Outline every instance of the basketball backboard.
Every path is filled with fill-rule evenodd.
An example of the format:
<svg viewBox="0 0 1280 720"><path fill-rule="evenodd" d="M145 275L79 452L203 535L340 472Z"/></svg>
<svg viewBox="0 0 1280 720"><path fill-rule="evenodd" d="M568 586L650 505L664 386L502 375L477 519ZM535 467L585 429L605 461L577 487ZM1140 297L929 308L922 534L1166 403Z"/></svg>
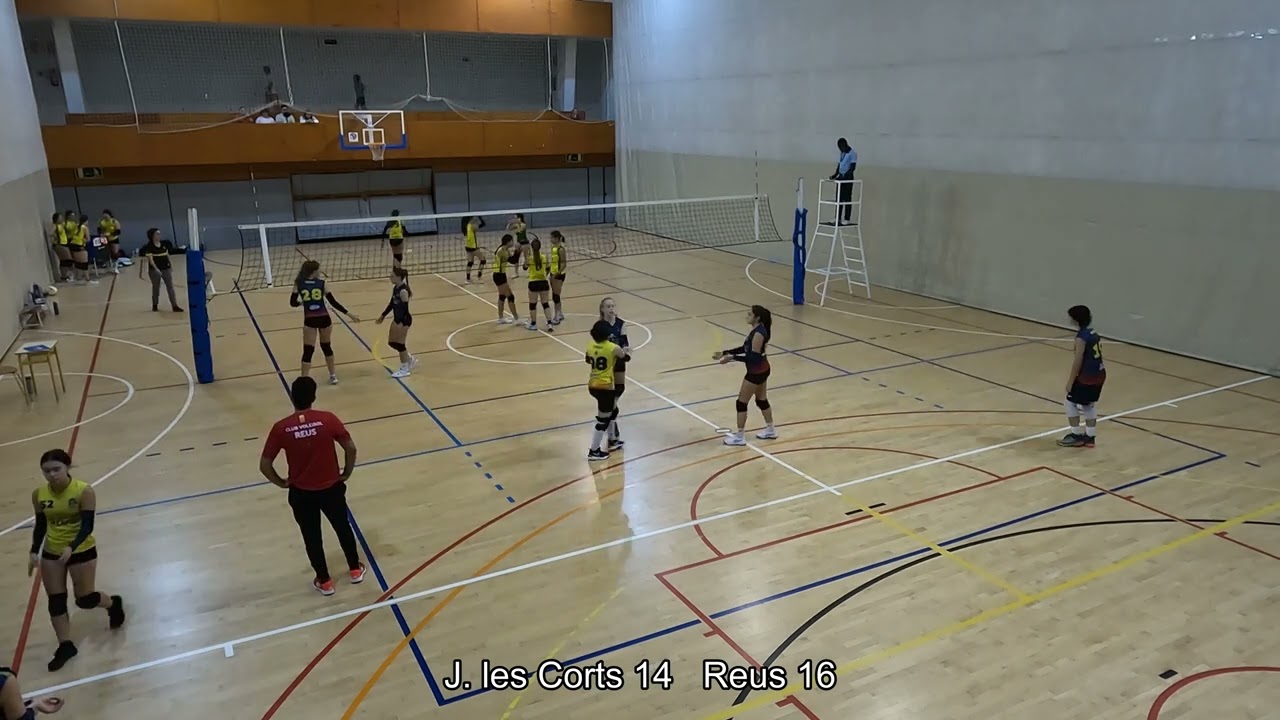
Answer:
<svg viewBox="0 0 1280 720"><path fill-rule="evenodd" d="M356 151L365 151L385 149L397 150L407 148L407 137L404 112L399 110L343 110L339 112L340 128L340 146L343 150Z"/></svg>

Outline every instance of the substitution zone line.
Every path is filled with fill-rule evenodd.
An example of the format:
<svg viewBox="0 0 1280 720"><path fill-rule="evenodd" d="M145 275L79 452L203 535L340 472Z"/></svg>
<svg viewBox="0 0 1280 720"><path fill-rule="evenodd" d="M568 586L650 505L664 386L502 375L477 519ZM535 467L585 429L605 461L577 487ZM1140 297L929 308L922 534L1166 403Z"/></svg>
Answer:
<svg viewBox="0 0 1280 720"><path fill-rule="evenodd" d="M1020 599L936 629L895 645L868 654L837 667L835 671L837 676L866 668L903 653L924 646L1076 588L1093 581L1113 574L1138 563L1154 558L1201 539L1221 533L1254 519L1280 511L1280 500L1183 537L1075 576L1058 584ZM762 695L741 704L705 716L699 720L727 720L750 710L774 703L805 688L796 683L785 688Z"/></svg>
<svg viewBox="0 0 1280 720"><path fill-rule="evenodd" d="M435 587L418 592L251 635L229 640L30 692L27 697L53 693L217 652L228 653L235 647L381 609L454 589L545 566L630 543L796 501L826 492L822 487L805 492L648 531ZM917 463L844 482L830 487L840 489L961 459L1052 436L1065 431L1063 426L1006 441ZM1252 378L1128 410L1099 418L1100 423L1271 379L1269 375ZM1030 600L1018 600L1009 610L1043 599L1042 592L1027 596ZM1227 522L1234 526L1253 518L1251 514ZM1219 532L1224 528L1220 524L1201 532Z"/></svg>

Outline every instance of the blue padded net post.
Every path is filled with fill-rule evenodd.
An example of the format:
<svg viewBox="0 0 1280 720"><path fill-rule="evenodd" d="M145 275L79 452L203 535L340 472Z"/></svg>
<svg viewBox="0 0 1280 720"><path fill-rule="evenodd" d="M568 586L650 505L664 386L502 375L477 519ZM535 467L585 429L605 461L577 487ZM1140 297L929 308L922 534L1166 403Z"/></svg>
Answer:
<svg viewBox="0 0 1280 720"><path fill-rule="evenodd" d="M207 284L208 280L199 235L198 215L196 208L188 208L189 245L186 255L188 306L192 337L195 373L200 383L213 383L214 375L209 325Z"/></svg>
<svg viewBox="0 0 1280 720"><path fill-rule="evenodd" d="M794 305L803 305L805 301L804 297L806 274L807 249L806 244L807 210L804 206L803 197L803 178L799 178L797 186L797 199L793 229L793 290L792 299Z"/></svg>

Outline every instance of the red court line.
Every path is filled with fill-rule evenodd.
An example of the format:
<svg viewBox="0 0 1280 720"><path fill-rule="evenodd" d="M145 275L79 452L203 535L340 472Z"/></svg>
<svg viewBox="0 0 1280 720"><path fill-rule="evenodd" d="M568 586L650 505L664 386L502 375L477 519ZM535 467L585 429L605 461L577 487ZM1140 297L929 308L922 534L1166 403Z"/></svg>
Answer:
<svg viewBox="0 0 1280 720"><path fill-rule="evenodd" d="M921 453L888 448L851 446L817 446L781 450L771 453L775 455L815 450L850 450L873 451L902 454L929 459L937 459L937 457ZM690 520L698 519L697 505L703 491L715 480L727 472L749 462L760 460L762 456L757 455L742 460L725 467L709 476L696 490L691 500ZM839 435L885 430L896 430L929 427L945 427L938 425L919 425L915 426L884 428L865 428L835 433L830 433L804 438L810 440ZM713 554L721 557L725 556L706 536L699 525L694 527L699 537ZM986 474L993 477L998 477L995 473L961 462L949 461L948 463ZM837 524L831 527L837 527L867 518L858 518ZM946 494L933 498L945 497ZM904 505L901 509L912 505Z"/></svg>
<svg viewBox="0 0 1280 720"><path fill-rule="evenodd" d="M1129 495L1121 495L1110 490L1053 468L1045 468L1049 471L1126 502L1136 505L1153 513L1178 522L1201 531L1203 526L1181 517L1144 503ZM1280 560L1280 556L1236 539L1229 536L1227 532L1217 532L1215 536L1276 560Z"/></svg>
<svg viewBox="0 0 1280 720"><path fill-rule="evenodd" d="M379 598L378 602L384 601L419 574L467 540L519 510L546 496L595 476L588 474L565 482L508 509L462 536L407 574ZM873 419L898 416L950 414L1053 415L1058 413L1049 411L1011 410L914 410L854 414L781 423L779 427L792 427L814 423L859 419ZM269 720L311 672L369 613L363 613L356 616L309 662L264 715L262 720ZM599 469L601 471L614 468L655 455L717 439L717 437L702 438L630 458ZM1195 425L1246 432L1254 432L1280 436L1280 432L1276 432L1192 422L1151 418L1129 418L1188 425ZM708 562L700 562L666 571L668 574ZM858 521L856 519L832 526L836 527ZM824 531L820 529L797 536ZM731 553L724 556L731 557L739 553Z"/></svg>
<svg viewBox="0 0 1280 720"><path fill-rule="evenodd" d="M711 618L692 602L661 574L656 574L656 578L707 627L727 644L741 657L756 668L763 666L756 660L743 648ZM802 703L796 696L793 694L786 696L783 701L793 705L807 717L817 720L817 716Z"/></svg>
<svg viewBox="0 0 1280 720"><path fill-rule="evenodd" d="M111 306L111 300L118 275L113 275L102 314L90 361L83 389L75 419L75 424L68 443L67 452L74 459L76 446L80 429L80 424L83 418L96 365L109 310ZM38 566L32 578L32 585L27 604L11 667L16 673L20 668L34 616L41 582Z"/></svg>
<svg viewBox="0 0 1280 720"><path fill-rule="evenodd" d="M1165 689L1156 699L1148 713L1147 720L1158 720L1161 711L1171 697L1191 684L1197 682L1217 676L1240 673L1280 673L1280 667L1264 666L1242 666L1213 669L1187 676Z"/></svg>

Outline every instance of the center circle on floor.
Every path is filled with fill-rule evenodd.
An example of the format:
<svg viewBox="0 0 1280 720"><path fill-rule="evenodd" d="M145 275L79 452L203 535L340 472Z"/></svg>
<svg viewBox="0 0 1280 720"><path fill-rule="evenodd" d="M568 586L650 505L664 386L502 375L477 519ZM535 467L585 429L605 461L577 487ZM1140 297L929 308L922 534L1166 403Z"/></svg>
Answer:
<svg viewBox="0 0 1280 720"><path fill-rule="evenodd" d="M490 319L459 327L446 337L446 345L450 351L460 356L474 360L493 363L515 365L546 365L583 363L582 356L570 357L563 360L529 360L523 361L492 358L471 354L460 349L454 345L454 337L470 329L486 325L496 325L496 320ZM653 336L651 331L646 325L623 318L624 322L639 328L645 332L646 338L632 349L637 350L652 342ZM576 313L564 313L565 317L578 317L597 318L596 314ZM502 326L511 329L528 331L522 324L512 324ZM550 333L549 337L556 338L555 333ZM543 335L548 333L540 330L538 334Z"/></svg>

